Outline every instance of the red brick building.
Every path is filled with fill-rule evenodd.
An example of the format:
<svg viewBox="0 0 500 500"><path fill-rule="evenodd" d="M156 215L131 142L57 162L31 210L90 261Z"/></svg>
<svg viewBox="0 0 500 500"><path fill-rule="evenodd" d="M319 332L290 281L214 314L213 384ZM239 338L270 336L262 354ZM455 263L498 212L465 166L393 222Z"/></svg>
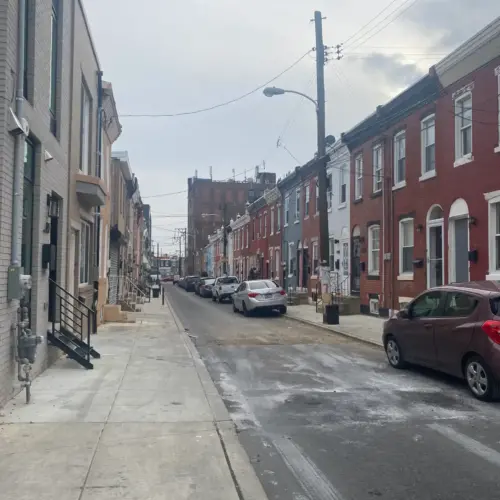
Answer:
<svg viewBox="0 0 500 500"><path fill-rule="evenodd" d="M268 277L283 283L283 268L282 264L281 237L281 228L283 223L282 219L281 194L278 188L274 188L264 194L267 203L269 218L269 234L267 238L269 261L269 275Z"/></svg>
<svg viewBox="0 0 500 500"><path fill-rule="evenodd" d="M269 223L269 209L267 205L266 199L262 196L247 208L250 216L250 241L249 245L250 267L255 269L259 277L265 278L269 277L269 260L268 245Z"/></svg>
<svg viewBox="0 0 500 500"><path fill-rule="evenodd" d="M376 112L342 137L351 151L351 228L353 255L359 250L360 259L353 259L351 272L361 271L360 294L362 312L387 315L391 309L397 309L427 288L445 283L473 280L500 279L500 146L500 24L497 20L432 68L425 77L384 106L379 106Z"/></svg>
<svg viewBox="0 0 500 500"><path fill-rule="evenodd" d="M230 237L232 238L232 257L231 272L241 280L239 281L246 279L248 275L249 239L250 221L250 217L248 213L244 213L246 214L238 216L230 225L231 229Z"/></svg>

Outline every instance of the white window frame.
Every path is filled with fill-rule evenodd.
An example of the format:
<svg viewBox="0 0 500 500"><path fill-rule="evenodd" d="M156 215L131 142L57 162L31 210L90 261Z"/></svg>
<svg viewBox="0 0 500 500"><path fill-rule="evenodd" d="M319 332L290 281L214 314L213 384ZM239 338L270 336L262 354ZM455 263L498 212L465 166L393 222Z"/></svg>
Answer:
<svg viewBox="0 0 500 500"><path fill-rule="evenodd" d="M347 174L348 170L347 168L347 164L342 164L339 170L339 208L344 208L347 204L348 195L347 190ZM344 185L345 187L345 198L343 201L342 198L343 191L342 189Z"/></svg>
<svg viewBox="0 0 500 500"><path fill-rule="evenodd" d="M393 141L394 161L393 171L394 173L394 184L393 189L399 189L406 186L406 131L403 130L395 134ZM403 177L401 180L398 176L399 174L399 162L404 160Z"/></svg>
<svg viewBox="0 0 500 500"><path fill-rule="evenodd" d="M377 224L368 227L368 274L374 276L380 276L380 252L381 226ZM378 249L373 249L373 234L377 229L378 233ZM374 259L373 254L375 252L377 252L377 259ZM377 267L376 269L374 266L375 262Z"/></svg>
<svg viewBox="0 0 500 500"><path fill-rule="evenodd" d="M333 271L335 267L335 240L334 236L330 235L329 240L329 257L328 261L330 269Z"/></svg>
<svg viewBox="0 0 500 500"><path fill-rule="evenodd" d="M274 219L275 211L274 207L271 208L270 217L270 236L274 234Z"/></svg>
<svg viewBox="0 0 500 500"><path fill-rule="evenodd" d="M488 273L485 278L488 280L500 280L500 265L497 266L498 258L496 244L496 238L499 237L497 231L496 222L497 210L500 210L500 190L484 194L488 205L488 246L489 260Z"/></svg>
<svg viewBox="0 0 500 500"><path fill-rule="evenodd" d="M275 266L276 278L280 279L281 277L281 269L280 254L280 250L281 249L277 248L274 250L275 256Z"/></svg>
<svg viewBox="0 0 500 500"><path fill-rule="evenodd" d="M355 159L355 199L357 200L362 199L363 195L363 157L360 153Z"/></svg>
<svg viewBox="0 0 500 500"><path fill-rule="evenodd" d="M295 256L293 251L294 245L294 243L293 242L289 242L288 245L288 277L292 277L293 276L293 272L289 272L291 271L291 263Z"/></svg>
<svg viewBox="0 0 500 500"><path fill-rule="evenodd" d="M91 130L91 110L92 102L89 91L84 81L82 81L81 87L82 95L81 108L80 145L80 164L79 168L82 173L86 175L90 175L90 160Z"/></svg>
<svg viewBox="0 0 500 500"><path fill-rule="evenodd" d="M310 204L310 185L308 182L305 186L305 196L304 215L304 219L308 219L309 218Z"/></svg>
<svg viewBox="0 0 500 500"><path fill-rule="evenodd" d="M246 248L249 248L249 228L247 223L246 228Z"/></svg>
<svg viewBox="0 0 500 500"><path fill-rule="evenodd" d="M373 147L372 154L372 162L373 184L373 193L381 192L383 185L383 150L381 144L377 144L377 145Z"/></svg>
<svg viewBox="0 0 500 500"><path fill-rule="evenodd" d="M314 242L313 244L312 253L312 273L313 277L318 275L317 270L319 267L319 263L318 248L318 242ZM317 262L317 266L313 265L316 260Z"/></svg>
<svg viewBox="0 0 500 500"><path fill-rule="evenodd" d="M284 204L285 202L285 214L284 227L287 227L289 223L290 217L290 209L289 211L290 205L290 196L288 193L285 197Z"/></svg>
<svg viewBox="0 0 500 500"><path fill-rule="evenodd" d="M332 172L328 173L327 174L327 193L326 191L327 199L327 207L328 211L332 211L333 191L332 193L333 186L332 184L333 176Z"/></svg>
<svg viewBox="0 0 500 500"><path fill-rule="evenodd" d="M424 118L421 122L421 175L419 179L421 181L431 178L436 176L436 123L435 114L430 114ZM434 145L434 168L427 171L426 166L426 161L427 157L426 153L427 147ZM427 144L427 132L431 127L431 123L434 130L434 142Z"/></svg>
<svg viewBox="0 0 500 500"><path fill-rule="evenodd" d="M414 253L414 244L415 240L414 233L415 232L414 225L414 218L406 218L399 221L399 274L398 279L413 279L414 274L412 266L410 270L403 270L403 258L404 248L412 248ZM411 224L411 245L407 244L403 241L404 226Z"/></svg>
<svg viewBox="0 0 500 500"><path fill-rule="evenodd" d="M300 219L300 213L301 195L301 191L300 187L298 188L296 188L296 193L295 206L295 221L293 222L298 222Z"/></svg>
<svg viewBox="0 0 500 500"><path fill-rule="evenodd" d="M499 66L495 68L494 73L497 79L498 99L498 144L496 148L494 150L495 153L500 153L500 66Z"/></svg>
<svg viewBox="0 0 500 500"><path fill-rule="evenodd" d="M467 91L454 100L455 120L455 159L454 166L456 167L473 160L473 130L472 107L472 91ZM462 120L461 107L463 102L469 100L470 100L470 119L465 118L470 122L464 126L462 124ZM471 151L468 153L463 153L462 132L468 128L471 130L470 137L470 143Z"/></svg>
<svg viewBox="0 0 500 500"><path fill-rule="evenodd" d="M80 235L79 264L79 285L82 286L88 285L90 280L90 257L92 252L91 243L91 228L90 224L82 220L81 223ZM82 270L82 263L84 267Z"/></svg>

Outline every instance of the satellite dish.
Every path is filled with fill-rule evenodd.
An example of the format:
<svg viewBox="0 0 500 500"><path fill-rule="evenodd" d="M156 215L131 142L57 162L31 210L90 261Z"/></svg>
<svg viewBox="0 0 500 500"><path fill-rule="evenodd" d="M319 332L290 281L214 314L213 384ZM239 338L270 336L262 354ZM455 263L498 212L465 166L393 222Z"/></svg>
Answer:
<svg viewBox="0 0 500 500"><path fill-rule="evenodd" d="M335 136L331 135L328 135L325 139L326 144L330 146L331 145L333 145L336 141Z"/></svg>

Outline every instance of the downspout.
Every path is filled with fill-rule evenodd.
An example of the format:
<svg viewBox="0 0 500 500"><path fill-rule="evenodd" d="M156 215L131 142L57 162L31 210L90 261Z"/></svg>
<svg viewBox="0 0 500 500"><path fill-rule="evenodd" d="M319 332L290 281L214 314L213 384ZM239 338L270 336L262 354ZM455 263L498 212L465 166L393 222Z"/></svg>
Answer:
<svg viewBox="0 0 500 500"><path fill-rule="evenodd" d="M24 132L15 136L14 164L13 187L12 220L11 263L10 272L15 271L20 268L20 261L22 229L23 178L25 138ZM25 28L26 30L25 18L26 0L19 0L18 5L18 46L17 57L15 111L16 115L19 120L23 119L24 103L24 82L25 62L24 58L25 50ZM11 299L18 298L17 294L9 294Z"/></svg>
<svg viewBox="0 0 500 500"><path fill-rule="evenodd" d="M73 139L72 135L73 133L74 77L75 40L75 2L71 2L72 7L71 16L71 46L70 69L70 104L68 144L68 178L67 201L69 209L68 209L67 232L67 247L69 248L72 232L71 217L72 219L72 191L71 189L73 177L73 173L72 169L73 165L72 152ZM70 273L75 273L75 263L66 258L66 287L68 286ZM74 252L76 257L78 249L76 247L76 238ZM69 290L69 294L74 294L76 289Z"/></svg>

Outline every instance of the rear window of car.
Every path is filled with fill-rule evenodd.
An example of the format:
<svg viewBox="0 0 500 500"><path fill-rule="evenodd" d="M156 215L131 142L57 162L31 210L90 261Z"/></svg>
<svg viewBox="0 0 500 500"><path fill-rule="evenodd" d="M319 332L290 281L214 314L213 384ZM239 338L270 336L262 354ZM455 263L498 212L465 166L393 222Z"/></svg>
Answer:
<svg viewBox="0 0 500 500"><path fill-rule="evenodd" d="M267 280L263 280L261 281L250 282L249 284L249 288L253 290L257 289L272 288L277 288L277 286L274 282Z"/></svg>
<svg viewBox="0 0 500 500"><path fill-rule="evenodd" d="M490 305L492 313L497 316L500 316L500 296L498 296L490 299Z"/></svg>
<svg viewBox="0 0 500 500"><path fill-rule="evenodd" d="M220 278L219 281L220 284L234 284L238 283L238 279L235 277L223 277L225 278Z"/></svg>
<svg viewBox="0 0 500 500"><path fill-rule="evenodd" d="M215 279L205 279L204 282L205 285L213 285L215 283Z"/></svg>

